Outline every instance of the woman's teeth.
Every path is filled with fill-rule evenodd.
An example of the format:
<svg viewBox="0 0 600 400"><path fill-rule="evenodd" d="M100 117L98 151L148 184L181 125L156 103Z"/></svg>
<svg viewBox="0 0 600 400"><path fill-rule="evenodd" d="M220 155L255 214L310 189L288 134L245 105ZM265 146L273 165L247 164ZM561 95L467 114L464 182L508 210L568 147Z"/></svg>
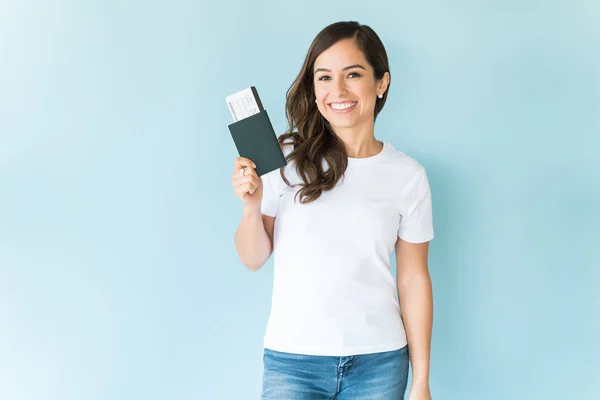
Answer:
<svg viewBox="0 0 600 400"><path fill-rule="evenodd" d="M350 109L354 107L357 103L358 102L349 102L345 103L331 103L330 106L333 109L337 111L345 111Z"/></svg>

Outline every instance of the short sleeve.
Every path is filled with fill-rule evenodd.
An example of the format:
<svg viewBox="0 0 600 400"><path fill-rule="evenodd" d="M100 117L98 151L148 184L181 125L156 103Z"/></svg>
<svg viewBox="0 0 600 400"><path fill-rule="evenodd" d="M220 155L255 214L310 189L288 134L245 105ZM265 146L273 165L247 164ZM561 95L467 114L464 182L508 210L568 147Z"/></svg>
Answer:
<svg viewBox="0 0 600 400"><path fill-rule="evenodd" d="M277 214L279 198L277 187L277 179L281 179L280 176L280 169L276 169L272 171L261 176L263 187L263 195L261 203L261 213L273 217L275 217Z"/></svg>
<svg viewBox="0 0 600 400"><path fill-rule="evenodd" d="M414 188L411 203L405 215L402 215L398 232L398 236L405 241L413 243L419 243L426 242L434 238L434 234L432 212L432 203L429 183L425 169L421 166Z"/></svg>

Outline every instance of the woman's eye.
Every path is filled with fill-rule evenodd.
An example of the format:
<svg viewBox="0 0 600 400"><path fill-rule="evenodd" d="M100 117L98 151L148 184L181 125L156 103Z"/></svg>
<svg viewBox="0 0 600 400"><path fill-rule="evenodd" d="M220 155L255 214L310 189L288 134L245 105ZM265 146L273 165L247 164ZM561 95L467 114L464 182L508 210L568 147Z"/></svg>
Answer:
<svg viewBox="0 0 600 400"><path fill-rule="evenodd" d="M324 75L320 77L317 79L321 81L327 80L329 80L331 79L330 76ZM352 72L347 76L350 77L359 77L362 75L357 72Z"/></svg>

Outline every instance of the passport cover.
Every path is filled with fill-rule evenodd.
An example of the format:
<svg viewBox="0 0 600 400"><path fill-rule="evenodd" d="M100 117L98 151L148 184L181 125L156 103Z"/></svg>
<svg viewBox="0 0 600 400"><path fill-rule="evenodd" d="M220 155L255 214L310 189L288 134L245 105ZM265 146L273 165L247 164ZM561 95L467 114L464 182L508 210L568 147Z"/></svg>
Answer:
<svg viewBox="0 0 600 400"><path fill-rule="evenodd" d="M284 155L279 144L278 140L266 111L262 110L261 112L228 125L232 138L240 156L248 158L256 164L256 172L260 176L287 165Z"/></svg>

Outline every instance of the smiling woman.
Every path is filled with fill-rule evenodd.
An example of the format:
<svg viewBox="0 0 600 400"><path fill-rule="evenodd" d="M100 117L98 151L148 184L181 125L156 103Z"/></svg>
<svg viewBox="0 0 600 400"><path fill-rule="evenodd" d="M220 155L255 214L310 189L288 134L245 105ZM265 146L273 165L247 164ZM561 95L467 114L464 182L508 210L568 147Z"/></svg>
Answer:
<svg viewBox="0 0 600 400"><path fill-rule="evenodd" d="M414 366L410 400L429 400L428 376L432 309L432 296L427 264L428 243L433 237L431 198L425 170L417 161L375 138L374 125L377 116L384 106L390 83L388 60L383 44L372 29L356 22L338 22L327 27L313 40L301 70L288 92L286 107L290 130L279 138L288 165L257 178L249 160L241 160L250 172L248 176L234 175L234 188L245 203L243 219L236 234L236 245L242 261L252 270L259 270L273 252L275 268L271 311L264 339L263 399L402 399L407 386L409 362ZM397 279L391 274L390 257L395 248Z"/></svg>

